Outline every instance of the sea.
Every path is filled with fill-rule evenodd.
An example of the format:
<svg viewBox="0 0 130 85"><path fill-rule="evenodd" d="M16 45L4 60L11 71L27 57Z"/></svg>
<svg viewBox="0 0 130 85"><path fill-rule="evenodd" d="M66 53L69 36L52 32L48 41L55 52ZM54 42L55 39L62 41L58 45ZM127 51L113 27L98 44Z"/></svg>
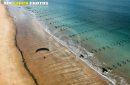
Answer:
<svg viewBox="0 0 130 85"><path fill-rule="evenodd" d="M130 83L130 0L24 0L27 1L34 1L32 2L41 1L46 1L48 2L48 6L24 6L24 7L28 12L32 13L44 28L46 30L51 34L54 36L68 48L78 56L82 60L88 64L98 72L106 78L107 78L113 81L115 85L129 85Z"/></svg>

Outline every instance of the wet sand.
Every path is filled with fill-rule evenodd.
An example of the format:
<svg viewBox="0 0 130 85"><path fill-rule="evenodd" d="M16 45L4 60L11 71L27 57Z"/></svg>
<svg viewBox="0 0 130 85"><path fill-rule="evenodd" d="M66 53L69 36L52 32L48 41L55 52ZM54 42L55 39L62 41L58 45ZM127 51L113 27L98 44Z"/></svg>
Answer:
<svg viewBox="0 0 130 85"><path fill-rule="evenodd" d="M9 15L5 7L0 3L0 85L35 85L34 81L33 80L29 75L28 73L25 69L22 61L20 52L19 51L16 46L15 36L16 34L16 29L12 19Z"/></svg>
<svg viewBox="0 0 130 85"><path fill-rule="evenodd" d="M15 15L15 20L17 28L17 42L18 46L21 51L23 55L23 59L24 59L27 66L29 70L33 76L38 85L109 85L103 80L104 79L89 67L78 59L76 59L75 55L69 51L69 50L53 39L49 34L44 31L36 21L27 15L24 15L22 12L18 11L15 13L13 10L13 15ZM35 51L39 48L43 48L41 47L48 48L49 48L50 51L41 51L36 53Z"/></svg>

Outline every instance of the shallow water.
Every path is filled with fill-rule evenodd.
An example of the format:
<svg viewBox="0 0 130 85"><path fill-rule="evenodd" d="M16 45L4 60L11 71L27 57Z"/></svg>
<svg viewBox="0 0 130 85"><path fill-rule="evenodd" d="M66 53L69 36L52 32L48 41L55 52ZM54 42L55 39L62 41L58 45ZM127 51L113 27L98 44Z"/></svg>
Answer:
<svg viewBox="0 0 130 85"><path fill-rule="evenodd" d="M129 84L130 82L130 51L130 1L128 0L114 0L116 1L110 0L81 0L64 0L66 1L60 0L48 0L49 4L49 6L28 6L27 9L28 10L36 14L36 16L39 20L44 22L51 27L48 29L57 37L69 43L71 39L73 43L76 44L75 46L79 45L83 47L90 52L94 53L95 57L100 61L100 65L105 68L113 71L111 72L122 77L126 79ZM35 0L30 0L33 1L37 1ZM42 0L37 0L40 1L44 1ZM68 44L71 45L73 44Z"/></svg>

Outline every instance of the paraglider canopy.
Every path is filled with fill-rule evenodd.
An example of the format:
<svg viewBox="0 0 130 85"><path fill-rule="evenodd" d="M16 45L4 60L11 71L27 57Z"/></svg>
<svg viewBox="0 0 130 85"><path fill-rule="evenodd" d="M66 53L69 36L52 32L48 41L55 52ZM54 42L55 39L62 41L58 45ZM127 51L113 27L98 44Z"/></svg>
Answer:
<svg viewBox="0 0 130 85"><path fill-rule="evenodd" d="M34 52L45 51L43 50L48 51L50 50L47 48L40 48L38 49Z"/></svg>

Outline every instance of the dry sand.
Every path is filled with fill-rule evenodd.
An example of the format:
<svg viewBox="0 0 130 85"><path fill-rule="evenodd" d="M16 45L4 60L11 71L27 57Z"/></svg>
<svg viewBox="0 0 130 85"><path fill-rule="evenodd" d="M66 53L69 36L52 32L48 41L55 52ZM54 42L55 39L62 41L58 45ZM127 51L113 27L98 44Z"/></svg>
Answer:
<svg viewBox="0 0 130 85"><path fill-rule="evenodd" d="M27 16L26 16L20 12L16 12L15 14L14 12L17 29L17 42L20 49L23 54L23 56L28 67L28 68L34 76L39 85L109 85L103 80L104 79L89 67L85 64L79 60L76 59L74 54L72 53L66 48L60 44L52 38L50 38L51 36L43 30L35 20L31 19L31 17ZM42 47L46 47L50 49L50 51L42 51L35 53L36 49L40 48Z"/></svg>
<svg viewBox="0 0 130 85"><path fill-rule="evenodd" d="M35 84L32 78L25 69L22 61L20 52L19 51L16 46L15 41L16 29L13 23L12 19L9 15L5 7L0 3L0 85L35 85Z"/></svg>

